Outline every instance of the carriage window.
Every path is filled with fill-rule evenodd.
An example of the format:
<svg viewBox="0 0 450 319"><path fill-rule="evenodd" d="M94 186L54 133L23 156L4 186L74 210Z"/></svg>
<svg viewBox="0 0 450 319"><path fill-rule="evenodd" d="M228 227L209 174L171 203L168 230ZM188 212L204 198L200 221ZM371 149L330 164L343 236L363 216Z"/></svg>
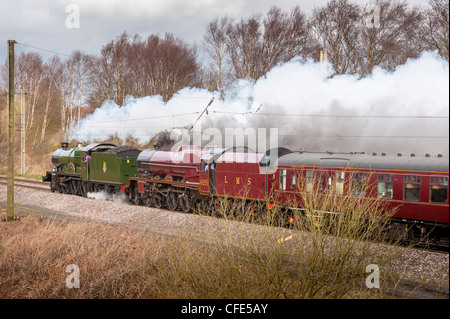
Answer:
<svg viewBox="0 0 450 319"><path fill-rule="evenodd" d="M393 174L378 174L377 181L377 186L378 198L386 198L391 199L393 196Z"/></svg>
<svg viewBox="0 0 450 319"><path fill-rule="evenodd" d="M281 190L285 190L286 188L286 169L281 169L280 172L280 183L279 187Z"/></svg>
<svg viewBox="0 0 450 319"><path fill-rule="evenodd" d="M326 189L329 190L331 189L332 183L332 175L328 174L327 176L327 180Z"/></svg>
<svg viewBox="0 0 450 319"><path fill-rule="evenodd" d="M307 170L306 173L306 178L305 191L307 192L311 192L313 189L313 170Z"/></svg>
<svg viewBox="0 0 450 319"><path fill-rule="evenodd" d="M291 174L291 188L295 188L296 186L296 175L295 171L292 171Z"/></svg>
<svg viewBox="0 0 450 319"><path fill-rule="evenodd" d="M416 175L405 175L404 178L404 199L406 200L419 201L420 199L420 180L421 180L420 176Z"/></svg>
<svg viewBox="0 0 450 319"><path fill-rule="evenodd" d="M341 171L342 172L336 172L336 193L339 194L343 194L344 192L344 183L345 173Z"/></svg>
<svg viewBox="0 0 450 319"><path fill-rule="evenodd" d="M352 194L356 196L364 196L366 188L366 173L352 173L352 185L351 183L352 190Z"/></svg>
<svg viewBox="0 0 450 319"><path fill-rule="evenodd" d="M433 202L444 202L447 200L448 186L448 177L431 176L430 181L430 201Z"/></svg>
<svg viewBox="0 0 450 319"><path fill-rule="evenodd" d="M319 173L318 175L317 173L317 182L316 180L317 185L317 189L319 190L323 190L324 186L323 183L324 185L324 175L323 173Z"/></svg>

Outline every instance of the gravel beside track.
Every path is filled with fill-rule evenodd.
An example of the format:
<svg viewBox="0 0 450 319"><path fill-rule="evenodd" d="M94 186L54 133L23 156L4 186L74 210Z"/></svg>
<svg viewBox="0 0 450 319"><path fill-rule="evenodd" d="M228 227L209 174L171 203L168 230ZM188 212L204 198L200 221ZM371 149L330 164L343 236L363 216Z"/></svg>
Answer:
<svg viewBox="0 0 450 319"><path fill-rule="evenodd" d="M211 237L211 232L215 232L219 237L222 232L230 232L234 235L231 243L239 247L239 243L260 230L261 226L229 221L212 217L193 214L188 214L129 204L125 198L118 196L115 201L107 201L102 199L102 194L96 194L97 199L47 192L19 187L15 187L15 204L32 205L60 212L65 215L101 222L126 225L142 230L172 236L181 236L185 234L194 234L197 240L202 240L207 232ZM417 249L398 248L403 250L402 257L397 263L398 271L404 273L404 278L414 280L425 278L448 285L449 277L449 254ZM273 228L273 241L290 234L289 229ZM6 202L6 186L0 183L0 201Z"/></svg>

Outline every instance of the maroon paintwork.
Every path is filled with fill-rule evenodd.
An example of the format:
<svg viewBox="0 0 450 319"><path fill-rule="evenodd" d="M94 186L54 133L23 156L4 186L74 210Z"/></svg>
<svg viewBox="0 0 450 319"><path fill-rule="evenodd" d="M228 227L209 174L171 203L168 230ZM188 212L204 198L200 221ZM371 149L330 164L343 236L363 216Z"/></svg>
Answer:
<svg viewBox="0 0 450 319"><path fill-rule="evenodd" d="M203 152L200 147L194 146L180 146L176 151L164 150L157 150L150 158L149 168L153 175L158 176L163 179L169 176L175 179L188 181L194 183L199 183L199 169L200 161Z"/></svg>

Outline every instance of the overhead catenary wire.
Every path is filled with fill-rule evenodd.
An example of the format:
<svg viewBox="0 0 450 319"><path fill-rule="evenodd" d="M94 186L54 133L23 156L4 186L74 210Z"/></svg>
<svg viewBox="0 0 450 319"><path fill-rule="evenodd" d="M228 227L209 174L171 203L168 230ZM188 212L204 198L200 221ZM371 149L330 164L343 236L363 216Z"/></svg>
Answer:
<svg viewBox="0 0 450 319"><path fill-rule="evenodd" d="M332 118L391 118L414 119L449 119L449 116L439 116L417 115L344 115L322 114L306 114L284 113L258 113L249 111L247 112L220 111L211 111L211 113L216 114L224 114L245 115L270 116L278 116L301 117L309 117Z"/></svg>
<svg viewBox="0 0 450 319"><path fill-rule="evenodd" d="M302 117L335 118L376 118L411 119L449 119L449 116L429 116L393 115L337 115L315 114L304 114L282 113L266 113L246 112L224 111L208 111L212 114L209 115L219 114L238 115L247 115L270 116L277 116L298 117ZM200 114L200 112L190 112L188 113L172 114L157 116L137 118L127 119L121 119L101 121L96 121L96 123L120 122L133 121L148 120L166 118L177 117ZM202 115L206 110L206 108L202 113ZM198 118L196 122L199 120Z"/></svg>
<svg viewBox="0 0 450 319"><path fill-rule="evenodd" d="M74 55L65 54L67 53L62 53L51 50L46 49L34 46L27 44L21 43L16 41L15 43L19 45L20 45L43 51L55 54L68 57L72 57Z"/></svg>

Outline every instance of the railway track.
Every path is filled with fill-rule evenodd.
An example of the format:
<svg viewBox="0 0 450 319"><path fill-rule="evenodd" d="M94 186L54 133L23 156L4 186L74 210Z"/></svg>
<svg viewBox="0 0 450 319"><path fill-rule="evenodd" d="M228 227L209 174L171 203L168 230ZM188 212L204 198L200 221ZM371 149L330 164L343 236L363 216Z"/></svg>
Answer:
<svg viewBox="0 0 450 319"><path fill-rule="evenodd" d="M17 187L21 187L38 190L50 192L49 183L50 182L44 182L37 180L15 177L14 180L14 186ZM0 176L0 184L3 185L7 185L7 177L5 176Z"/></svg>
<svg viewBox="0 0 450 319"><path fill-rule="evenodd" d="M20 187L32 189L41 191L50 192L49 182L44 182L37 180L35 180L24 178L15 177L14 182L15 187ZM415 249L426 251L430 251L449 254L449 249L448 245L446 246L430 243L426 245L415 245L411 246L411 243L405 243L405 246L411 247ZM7 185L7 180L6 176L0 175L0 185ZM160 210L169 211L173 213L184 213L181 211L172 211L166 208L160 208Z"/></svg>

